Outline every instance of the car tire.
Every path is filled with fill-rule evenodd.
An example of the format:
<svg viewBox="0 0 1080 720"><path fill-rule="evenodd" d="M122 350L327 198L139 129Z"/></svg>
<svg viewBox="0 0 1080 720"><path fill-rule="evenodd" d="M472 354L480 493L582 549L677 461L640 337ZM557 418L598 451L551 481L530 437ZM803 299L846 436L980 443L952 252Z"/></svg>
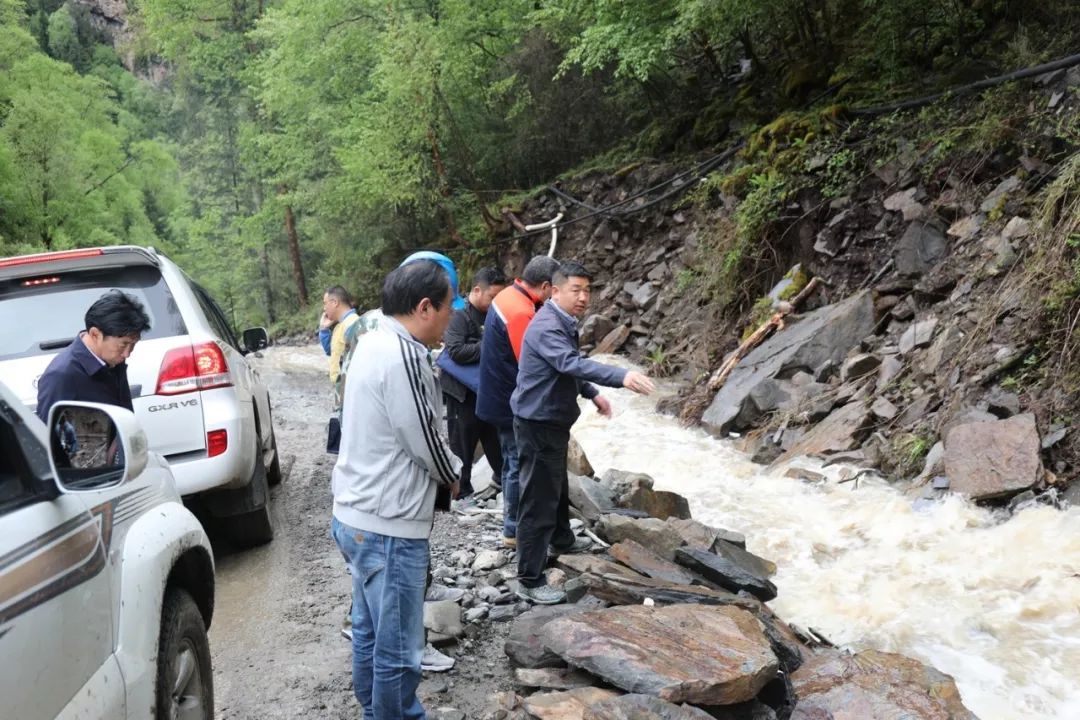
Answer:
<svg viewBox="0 0 1080 720"><path fill-rule="evenodd" d="M260 495L266 499L263 505L251 511L229 517L228 522L229 531L231 538L235 544L241 547L252 547L270 542L274 538L274 533L269 503L268 472L263 460L261 451L256 456L251 484L260 483L262 492L256 493L256 497Z"/></svg>
<svg viewBox="0 0 1080 720"><path fill-rule="evenodd" d="M212 666L206 627L202 615L190 594L181 588L167 588L163 602L157 664L155 720L214 720L214 710Z"/></svg>
<svg viewBox="0 0 1080 720"><path fill-rule="evenodd" d="M271 429L271 449L273 452L273 459L270 465L267 469L267 477L268 485L272 487L280 484L283 479L280 463L280 454L276 440L276 433Z"/></svg>

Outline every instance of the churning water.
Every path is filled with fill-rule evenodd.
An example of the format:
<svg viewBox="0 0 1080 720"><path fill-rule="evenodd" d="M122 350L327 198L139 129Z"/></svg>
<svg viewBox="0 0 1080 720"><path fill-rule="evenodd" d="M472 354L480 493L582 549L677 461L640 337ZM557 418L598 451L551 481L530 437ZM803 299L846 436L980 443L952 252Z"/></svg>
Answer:
<svg viewBox="0 0 1080 720"><path fill-rule="evenodd" d="M614 418L605 421L587 402L574 432L598 474L610 467L648 473L660 488L688 496L695 519L745 533L749 550L777 562L779 597L770 604L788 622L812 627L836 643L857 650L872 648L910 655L954 676L967 706L983 720L1080 719L1080 507L1064 512L1032 506L1009 519L956 497L916 510L909 498L880 481L838 483L840 468L801 464L829 476L821 485L785 478L752 463L729 442L681 427L675 419L654 413L655 399L636 397L626 390L605 391L615 405Z"/></svg>

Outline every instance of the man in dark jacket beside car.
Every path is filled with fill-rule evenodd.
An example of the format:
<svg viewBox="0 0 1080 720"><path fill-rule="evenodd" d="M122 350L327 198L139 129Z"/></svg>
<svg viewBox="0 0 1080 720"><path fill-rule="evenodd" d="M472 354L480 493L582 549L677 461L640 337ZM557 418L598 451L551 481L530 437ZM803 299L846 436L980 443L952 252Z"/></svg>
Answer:
<svg viewBox="0 0 1080 720"><path fill-rule="evenodd" d="M516 388L510 401L519 453L521 494L517 514L518 596L544 605L565 601L565 593L546 584L544 572L549 545L554 553L581 551L589 542L577 540L569 525L567 458L570 429L579 416L578 395L590 399L604 416L611 417L611 406L592 383L613 387L624 387L641 394L650 394L656 387L646 375L583 358L578 348L578 320L587 312L592 274L579 262L563 261L554 273L552 298L536 313L523 337Z"/></svg>
<svg viewBox="0 0 1080 720"><path fill-rule="evenodd" d="M502 458L498 433L496 427L476 417L476 407L482 340L486 317L495 296L506 287L506 279L501 270L487 266L476 273L474 285L467 298L466 308L455 310L444 337L444 348L438 362L442 370L442 387L446 404L450 447L463 463L459 479L459 500L468 502L474 491L471 481L474 452L479 440L491 467L494 485L501 486Z"/></svg>

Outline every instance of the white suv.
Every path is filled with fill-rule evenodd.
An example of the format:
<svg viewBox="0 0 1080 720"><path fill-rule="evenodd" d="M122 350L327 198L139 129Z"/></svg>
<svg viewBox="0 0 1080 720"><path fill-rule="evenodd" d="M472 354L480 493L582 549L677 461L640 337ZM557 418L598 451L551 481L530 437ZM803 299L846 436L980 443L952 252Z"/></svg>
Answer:
<svg viewBox="0 0 1080 720"><path fill-rule="evenodd" d="M214 564L210 543L197 518L181 503L167 462L147 449L147 438L132 413L120 407L74 402L56 403L47 427L0 382L0 637L2 717L23 720L91 718L213 720L213 681L207 633L214 605Z"/></svg>
<svg viewBox="0 0 1080 720"><path fill-rule="evenodd" d="M243 333L244 343L238 342L224 313L206 291L186 276L175 263L152 249L120 245L0 259L0 374L24 404L36 406L37 382L53 357L84 329L84 312L106 291L119 288L141 300L152 322L127 362L135 413L153 449L169 461L180 493L187 499L195 497L211 516L228 519L226 525L235 543L248 547L273 539L268 487L282 480L267 389L244 355L268 345L266 330L257 327Z"/></svg>

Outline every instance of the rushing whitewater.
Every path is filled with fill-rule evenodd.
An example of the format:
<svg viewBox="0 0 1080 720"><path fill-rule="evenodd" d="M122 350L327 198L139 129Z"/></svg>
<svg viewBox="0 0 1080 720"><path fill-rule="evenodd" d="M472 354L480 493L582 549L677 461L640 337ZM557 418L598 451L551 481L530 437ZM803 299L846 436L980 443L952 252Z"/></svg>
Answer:
<svg viewBox="0 0 1080 720"><path fill-rule="evenodd" d="M954 676L967 706L983 720L1080 719L1080 507L1065 512L1034 506L1009 519L955 497L915 510L910 499L879 480L839 483L840 469L798 463L828 476L828 482L814 484L782 477L752 463L729 442L680 427L675 419L655 414L655 399L635 397L628 391L605 391L614 403L614 418L605 421L588 402L574 432L599 475L608 467L649 473L659 488L688 496L695 519L747 534L748 549L776 562L779 597L770 604L786 621L812 627L839 645L855 649L875 648L913 656Z"/></svg>

